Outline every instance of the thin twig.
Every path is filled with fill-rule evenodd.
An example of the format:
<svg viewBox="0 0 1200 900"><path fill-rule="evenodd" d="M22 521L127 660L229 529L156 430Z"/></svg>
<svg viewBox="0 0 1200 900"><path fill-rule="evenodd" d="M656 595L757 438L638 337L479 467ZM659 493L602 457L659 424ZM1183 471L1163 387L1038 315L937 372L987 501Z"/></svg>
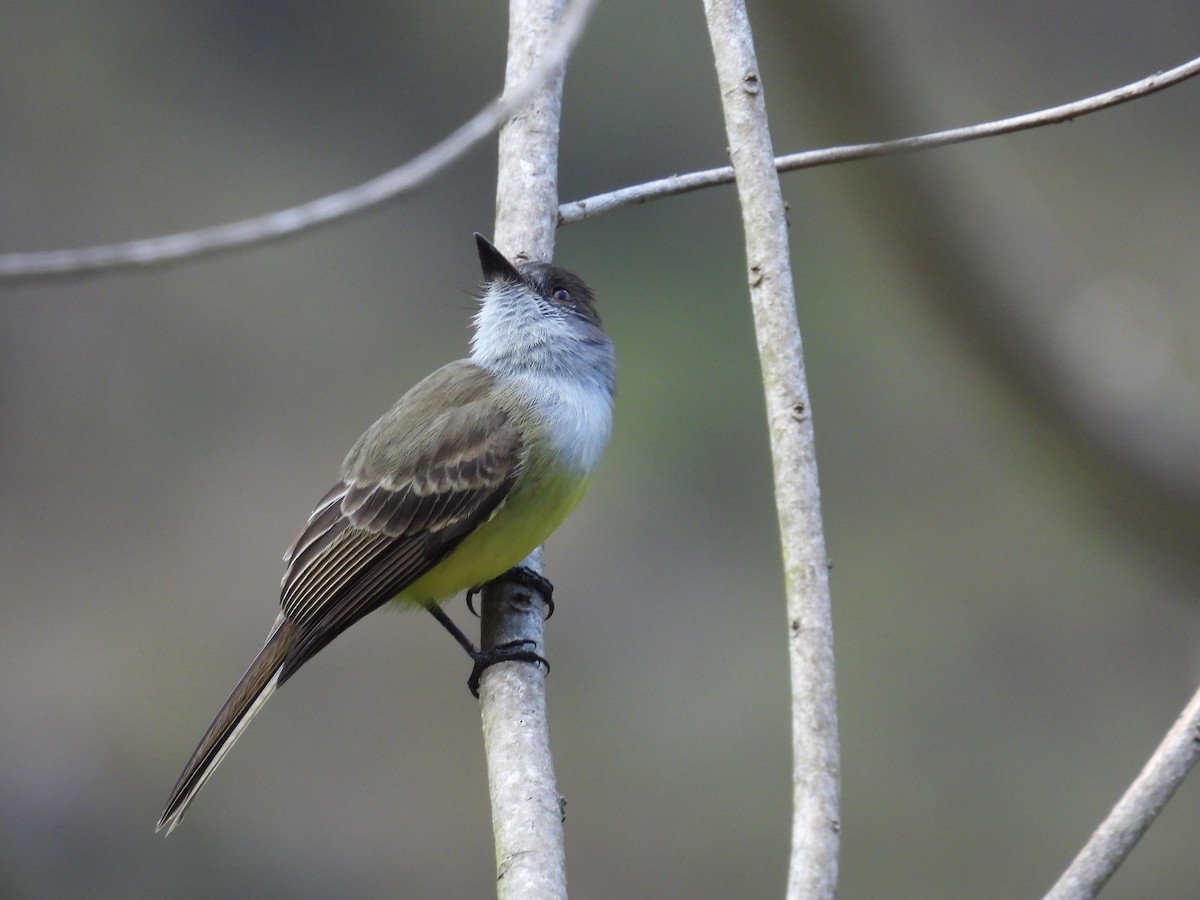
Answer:
<svg viewBox="0 0 1200 900"><path fill-rule="evenodd" d="M567 900L561 797L558 792L549 740L545 673L539 665L499 664L484 671L481 681L481 715L491 801L497 868L497 895L503 900ZM520 110L501 130L499 142L495 242L507 255L542 260L552 259L557 205L557 173L564 62L560 60ZM481 647L487 648L522 640L544 657L543 599L531 589L500 580L485 587L482 593ZM565 0L510 0L506 84L523 83L564 11ZM522 564L541 572L541 548Z"/></svg>
<svg viewBox="0 0 1200 900"><path fill-rule="evenodd" d="M789 257L787 220L769 133L764 95L744 0L706 0L705 7L716 66L727 134L745 230L751 300L765 392L785 581L789 656L792 684L793 782L792 846L787 893L788 900L823 900L834 897L837 882L839 835L839 757L829 576L821 515L814 435Z"/></svg>
<svg viewBox="0 0 1200 900"><path fill-rule="evenodd" d="M1160 91L1200 74L1200 57L1183 65L1094 96L1047 109L990 122L893 140L799 152L775 158L777 171L783 172L912 151L923 150L1064 122ZM630 205L734 182L733 168L727 166L680 175L675 175L564 204L559 210L559 224L565 225Z"/></svg>
<svg viewBox="0 0 1200 900"><path fill-rule="evenodd" d="M1167 802L1200 758L1200 691L1197 691L1133 783L1048 894L1044 900L1086 900L1095 896L1111 877L1159 814Z"/></svg>
<svg viewBox="0 0 1200 900"><path fill-rule="evenodd" d="M290 208L231 223L135 241L73 249L0 255L0 282L58 276L120 268L154 266L271 241L347 217L407 193L425 184L498 128L536 92L562 65L581 35L595 0L573 0L562 16L559 27L545 37L538 60L519 81L506 81L506 91L446 138L399 167L349 189Z"/></svg>

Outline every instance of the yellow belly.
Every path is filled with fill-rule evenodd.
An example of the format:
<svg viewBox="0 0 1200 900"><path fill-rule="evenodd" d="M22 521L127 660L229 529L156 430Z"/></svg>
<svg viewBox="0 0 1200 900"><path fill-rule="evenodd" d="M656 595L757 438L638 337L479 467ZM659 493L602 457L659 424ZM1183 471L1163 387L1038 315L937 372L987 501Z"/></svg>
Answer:
<svg viewBox="0 0 1200 900"><path fill-rule="evenodd" d="M556 529L583 497L588 485L587 478L548 475L539 478L531 477L518 486L488 521L471 533L455 550L428 572L393 599L399 602L415 602L423 604L442 600L495 578L522 561Z"/></svg>

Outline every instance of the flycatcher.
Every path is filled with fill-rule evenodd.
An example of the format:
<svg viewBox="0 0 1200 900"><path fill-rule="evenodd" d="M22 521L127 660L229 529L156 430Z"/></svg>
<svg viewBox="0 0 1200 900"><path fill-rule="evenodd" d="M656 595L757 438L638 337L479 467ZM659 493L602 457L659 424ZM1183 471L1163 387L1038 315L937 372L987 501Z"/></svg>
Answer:
<svg viewBox="0 0 1200 900"><path fill-rule="evenodd" d="M322 498L284 557L280 610L265 645L209 727L173 789L157 830L173 830L202 786L273 692L346 628L389 601L434 609L443 600L502 575L544 542L579 502L610 436L615 367L612 344L602 328L589 288L577 277L548 263L513 264L478 233L475 237L486 284L468 358L445 365L415 386L363 434L345 458L338 483Z"/></svg>

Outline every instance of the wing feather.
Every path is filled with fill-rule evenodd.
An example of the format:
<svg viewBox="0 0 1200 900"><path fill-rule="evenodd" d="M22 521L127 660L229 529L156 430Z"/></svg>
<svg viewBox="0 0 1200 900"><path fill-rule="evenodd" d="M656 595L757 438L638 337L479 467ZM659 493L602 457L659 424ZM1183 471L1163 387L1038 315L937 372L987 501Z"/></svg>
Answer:
<svg viewBox="0 0 1200 900"><path fill-rule="evenodd" d="M343 478L322 499L285 555L286 569L282 583L281 604L285 618L300 629L281 671L279 684L351 624L394 597L432 568L499 507L519 476L524 449L519 430L504 411L488 401L477 385L474 391L463 389L458 403L424 420L400 421L412 407L403 401L361 438L343 468ZM490 378L464 369L462 380ZM405 425L422 433L416 441L403 430Z"/></svg>
<svg viewBox="0 0 1200 900"><path fill-rule="evenodd" d="M280 673L280 684L287 680L295 671L346 629L384 603L412 579L406 574L419 564L422 555L421 538L410 537L393 542L385 553L377 558L374 565L349 589L339 599L338 604L327 607L321 618L305 628L290 653Z"/></svg>
<svg viewBox="0 0 1200 900"><path fill-rule="evenodd" d="M337 540L304 571L302 578L288 585L281 599L281 605L288 620L305 627L323 616L326 608L337 600L338 595L347 588L360 573L371 566L374 560L394 540L386 534L346 528Z"/></svg>
<svg viewBox="0 0 1200 900"><path fill-rule="evenodd" d="M310 557L331 542L341 530L337 527L342 520L340 504L345 492L345 484L340 482L327 493L313 510L305 527L296 537L285 552L283 559L289 570L294 567L296 559L304 553L309 553ZM286 583L287 578L286 571L281 583Z"/></svg>

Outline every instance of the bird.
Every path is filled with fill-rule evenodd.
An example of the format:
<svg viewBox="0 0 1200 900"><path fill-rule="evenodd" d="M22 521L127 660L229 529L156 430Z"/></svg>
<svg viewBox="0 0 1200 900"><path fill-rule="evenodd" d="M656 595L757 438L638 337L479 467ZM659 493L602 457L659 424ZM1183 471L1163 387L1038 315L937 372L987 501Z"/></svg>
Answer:
<svg viewBox="0 0 1200 900"><path fill-rule="evenodd" d="M156 829L170 834L181 822L188 807L264 704L296 671L346 629L386 603L428 608L446 625L439 603L494 579L517 566L558 527L583 496L611 435L616 356L595 308L594 294L579 277L546 262L513 262L482 236L474 235L485 283L467 358L443 366L416 384L363 434L345 457L337 483L325 493L284 555L279 612L265 644L207 729L173 788ZM476 668L501 659L541 660L528 650L509 646L491 658L477 653Z"/></svg>

